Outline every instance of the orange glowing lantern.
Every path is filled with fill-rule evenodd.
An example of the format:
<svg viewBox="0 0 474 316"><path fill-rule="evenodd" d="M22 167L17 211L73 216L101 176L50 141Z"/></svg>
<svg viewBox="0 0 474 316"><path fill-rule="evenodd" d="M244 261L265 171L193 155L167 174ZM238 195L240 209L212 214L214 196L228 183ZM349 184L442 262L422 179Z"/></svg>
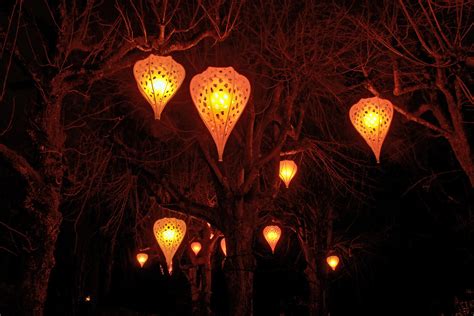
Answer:
<svg viewBox="0 0 474 316"><path fill-rule="evenodd" d="M151 54L148 58L139 61L135 63L133 70L136 82L141 93L150 104L155 114L155 119L159 119L162 112L168 102L174 95L177 91L185 78L185 71L182 65L178 63L170 56L158 56Z"/></svg>
<svg viewBox="0 0 474 316"><path fill-rule="evenodd" d="M380 161L380 154L383 143L390 127L393 115L393 106L390 101L376 97L363 99L351 107L349 115L352 123L356 129L366 141L374 153L378 164Z"/></svg>
<svg viewBox="0 0 474 316"><path fill-rule="evenodd" d="M201 117L212 136L217 148L219 161L222 161L224 149L229 136L245 108L250 95L251 88L248 79L238 73L231 67L223 68L213 67L209 67L206 71L193 77L190 84L190 92L194 103Z"/></svg>
<svg viewBox="0 0 474 316"><path fill-rule="evenodd" d="M222 238L220 242L220 246L222 251L225 256L227 256L226 247L226 243L225 238Z"/></svg>
<svg viewBox="0 0 474 316"><path fill-rule="evenodd" d="M192 251L195 253L196 257L200 251L202 247L202 246L200 242L192 242L191 245L191 247Z"/></svg>
<svg viewBox="0 0 474 316"><path fill-rule="evenodd" d="M156 240L164 255L166 259L168 270L171 275L172 272L172 261L175 254L183 239L186 232L186 225L184 221L174 218L163 218L156 221L153 228Z"/></svg>
<svg viewBox="0 0 474 316"><path fill-rule="evenodd" d="M328 265L332 268L333 271L335 271L337 266L338 266L339 262L339 257L335 255L330 255L332 256L328 256L326 262L327 260Z"/></svg>
<svg viewBox="0 0 474 316"><path fill-rule="evenodd" d="M147 262L148 258L148 254L144 253L138 253L136 256L138 262L143 269L144 264Z"/></svg>
<svg viewBox="0 0 474 316"><path fill-rule="evenodd" d="M272 250L272 253L274 253L275 248L281 236L281 230L278 226L274 225L268 225L270 226L266 226L263 230L263 234L266 240L270 246Z"/></svg>
<svg viewBox="0 0 474 316"><path fill-rule="evenodd" d="M287 189L288 188L291 181L295 175L298 169L296 163L292 160L282 160L284 161L280 161L280 168L279 175L281 179L285 184Z"/></svg>

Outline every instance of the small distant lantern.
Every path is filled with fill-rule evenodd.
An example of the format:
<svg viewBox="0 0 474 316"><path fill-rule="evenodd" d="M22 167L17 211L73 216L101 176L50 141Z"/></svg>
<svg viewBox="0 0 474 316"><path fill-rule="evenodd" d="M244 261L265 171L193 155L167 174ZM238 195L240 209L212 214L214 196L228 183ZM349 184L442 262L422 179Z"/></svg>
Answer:
<svg viewBox="0 0 474 316"><path fill-rule="evenodd" d="M333 271L335 271L337 266L338 266L339 262L339 257L335 255L330 255L332 256L328 256L326 262L327 260L328 265L332 268Z"/></svg>
<svg viewBox="0 0 474 316"><path fill-rule="evenodd" d="M371 98L361 99L359 102L352 106L349 113L351 122L370 147L375 155L378 164L380 161L380 154L383 143L390 127L393 115L393 106L390 101L376 97Z"/></svg>
<svg viewBox="0 0 474 316"><path fill-rule="evenodd" d="M226 243L225 238L222 238L220 242L220 246L222 251L225 256L227 256L226 247Z"/></svg>
<svg viewBox="0 0 474 316"><path fill-rule="evenodd" d="M84 296L86 297L84 298L86 302L90 302L91 300L91 296L90 295L86 295L88 296Z"/></svg>
<svg viewBox="0 0 474 316"><path fill-rule="evenodd" d="M266 226L263 230L263 233L264 237L270 246L273 254L275 249L275 248L281 236L281 230L278 226L274 225L268 225L270 226Z"/></svg>
<svg viewBox="0 0 474 316"><path fill-rule="evenodd" d="M186 225L184 221L174 218L163 218L156 221L153 228L156 240L164 255L166 259L168 270L171 275L172 272L172 262L173 258L183 239L186 232Z"/></svg>
<svg viewBox="0 0 474 316"><path fill-rule="evenodd" d="M133 69L136 82L141 93L150 104L155 114L155 119L159 120L162 112L168 102L178 90L185 77L185 71L183 66L178 63L170 56L158 56L151 54L148 58L136 62Z"/></svg>
<svg viewBox="0 0 474 316"><path fill-rule="evenodd" d="M289 188L289 185L296 173L298 168L296 164L293 160L282 160L284 161L280 161L280 166L279 175L281 179L285 184L286 188Z"/></svg>
<svg viewBox="0 0 474 316"><path fill-rule="evenodd" d="M144 264L147 262L148 258L148 254L144 253L138 253L136 256L137 260L140 265L141 268L143 268Z"/></svg>
<svg viewBox="0 0 474 316"><path fill-rule="evenodd" d="M197 256L200 251L202 247L201 243L196 241L197 242L192 242L191 244L191 248L195 255Z"/></svg>
<svg viewBox="0 0 474 316"><path fill-rule="evenodd" d="M223 161L223 154L226 143L232 131L245 108L250 95L251 88L248 79L237 72L231 67L224 68L214 67L209 67L206 71L193 77L190 84L190 91L192 99L201 118L211 134L216 145L219 159L219 161Z"/></svg>

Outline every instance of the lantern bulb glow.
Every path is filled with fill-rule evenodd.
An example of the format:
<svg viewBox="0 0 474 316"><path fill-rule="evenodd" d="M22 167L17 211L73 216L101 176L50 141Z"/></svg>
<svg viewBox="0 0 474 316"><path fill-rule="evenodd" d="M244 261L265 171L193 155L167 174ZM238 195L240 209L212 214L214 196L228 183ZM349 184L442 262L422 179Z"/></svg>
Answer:
<svg viewBox="0 0 474 316"><path fill-rule="evenodd" d="M191 248L195 255L197 256L200 251L202 247L202 246L200 242L192 242L191 244Z"/></svg>
<svg viewBox="0 0 474 316"><path fill-rule="evenodd" d="M274 225L268 225L270 226L266 226L263 230L263 233L264 237L270 246L273 254L275 249L275 248L281 236L281 230L278 226Z"/></svg>
<svg viewBox="0 0 474 316"><path fill-rule="evenodd" d="M362 99L359 102L352 106L349 112L351 122L355 128L371 148L375 156L378 164L380 161L380 154L383 143L390 127L393 116L393 106L390 101L376 97L372 97L374 98Z"/></svg>
<svg viewBox="0 0 474 316"><path fill-rule="evenodd" d="M331 255L333 256L328 256L326 261L333 271L335 271L337 266L338 266L339 262L339 257L335 255Z"/></svg>
<svg viewBox="0 0 474 316"><path fill-rule="evenodd" d="M207 70L193 77L190 84L190 91L193 102L201 118L212 136L217 148L219 161L223 161L223 154L226 143L232 131L245 108L250 95L250 83L246 77L241 75L231 67L224 68L214 67L209 67Z"/></svg>
<svg viewBox="0 0 474 316"><path fill-rule="evenodd" d="M227 256L226 247L226 243L225 238L222 238L220 242L220 246L222 251L225 256Z"/></svg>
<svg viewBox="0 0 474 316"><path fill-rule="evenodd" d="M143 269L144 264L147 262L148 258L148 254L144 253L138 253L136 256L138 262Z"/></svg>
<svg viewBox="0 0 474 316"><path fill-rule="evenodd" d="M185 78L185 71L182 65L173 60L172 56L157 56L152 54L147 58L136 62L133 70L136 81L140 92L153 109L155 115L155 119L160 119L161 114L166 105L175 94Z"/></svg>
<svg viewBox="0 0 474 316"><path fill-rule="evenodd" d="M172 262L173 258L183 239L186 232L186 225L184 221L174 218L163 218L156 221L153 228L154 234L158 244L164 255L167 263L168 270L171 275L172 272Z"/></svg>
<svg viewBox="0 0 474 316"><path fill-rule="evenodd" d="M280 164L279 175L281 179L285 184L286 188L289 188L289 185L296 173L298 168L296 164L293 160L282 160L284 161L280 161Z"/></svg>

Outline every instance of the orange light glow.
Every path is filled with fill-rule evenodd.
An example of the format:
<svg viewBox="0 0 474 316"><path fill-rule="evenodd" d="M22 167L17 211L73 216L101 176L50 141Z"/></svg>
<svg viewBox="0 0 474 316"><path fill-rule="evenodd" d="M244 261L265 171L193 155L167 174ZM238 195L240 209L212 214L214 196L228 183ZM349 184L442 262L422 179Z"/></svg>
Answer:
<svg viewBox="0 0 474 316"><path fill-rule="evenodd" d="M281 236L281 230L278 226L274 225L268 225L270 226L266 226L263 230L263 233L264 237L270 246L273 254L275 249L275 248Z"/></svg>
<svg viewBox="0 0 474 316"><path fill-rule="evenodd" d="M226 143L232 131L245 108L250 95L250 83L246 77L239 74L231 67L223 68L213 67L209 67L206 71L193 77L190 84L190 92L195 106L201 118L211 134L216 145L219 158L219 162L223 160L223 154Z"/></svg>
<svg viewBox="0 0 474 316"><path fill-rule="evenodd" d="M138 253L136 256L138 262L143 269L144 264L147 262L148 258L148 254L144 253Z"/></svg>
<svg viewBox="0 0 474 316"><path fill-rule="evenodd" d="M333 271L335 271L337 266L338 266L339 262L339 257L335 255L331 255L333 256L328 256L326 262L327 260L328 265L332 268Z"/></svg>
<svg viewBox="0 0 474 316"><path fill-rule="evenodd" d="M359 102L352 106L349 113L352 124L371 148L375 156L378 164L380 161L380 154L383 143L390 127L393 116L393 106L391 102L377 97L372 97L374 98L362 99Z"/></svg>
<svg viewBox="0 0 474 316"><path fill-rule="evenodd" d="M226 247L226 243L225 238L222 238L220 242L220 246L222 251L225 256L227 256Z"/></svg>
<svg viewBox="0 0 474 316"><path fill-rule="evenodd" d="M280 161L280 168L279 175L281 179L285 184L286 188L288 188L291 181L295 175L297 171L298 168L296 164L293 160L282 160L284 161Z"/></svg>
<svg viewBox="0 0 474 316"><path fill-rule="evenodd" d="M155 237L159 246L161 249L166 259L167 264L169 273L172 274L172 262L173 258L183 239L186 232L186 225L184 221L174 218L163 218L156 221L153 228Z"/></svg>
<svg viewBox="0 0 474 316"><path fill-rule="evenodd" d="M133 70L136 82L141 93L150 104L155 114L155 119L160 119L161 114L166 105L178 90L185 77L185 69L170 56L158 56L151 54L148 58L136 62Z"/></svg>
<svg viewBox="0 0 474 316"><path fill-rule="evenodd" d="M86 302L90 302L91 300L91 298L88 294L86 297L85 295L85 300Z"/></svg>
<svg viewBox="0 0 474 316"><path fill-rule="evenodd" d="M197 256L200 251L202 247L201 243L196 241L197 242L192 242L191 244L191 248L195 255Z"/></svg>

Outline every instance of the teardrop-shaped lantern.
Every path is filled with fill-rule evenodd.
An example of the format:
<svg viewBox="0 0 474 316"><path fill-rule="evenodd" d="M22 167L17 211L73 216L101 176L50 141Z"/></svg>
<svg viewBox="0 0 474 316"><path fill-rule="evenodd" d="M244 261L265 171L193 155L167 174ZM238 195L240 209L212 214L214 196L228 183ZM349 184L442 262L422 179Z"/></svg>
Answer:
<svg viewBox="0 0 474 316"><path fill-rule="evenodd" d="M295 175L297 171L298 168L296 164L293 160L282 160L284 161L280 161L280 166L279 175L281 179L285 184L287 189L288 188L291 181Z"/></svg>
<svg viewBox="0 0 474 316"><path fill-rule="evenodd" d="M264 237L270 246L272 250L272 253L274 253L275 248L281 236L281 230L278 226L274 225L268 225L270 226L266 226L263 230L263 233Z"/></svg>
<svg viewBox="0 0 474 316"><path fill-rule="evenodd" d="M393 115L393 106L390 101L376 97L363 99L351 107L349 115L352 123L356 129L362 136L368 144L374 153L378 164L380 161L380 154L383 143L390 127Z"/></svg>
<svg viewBox="0 0 474 316"><path fill-rule="evenodd" d="M337 266L338 266L339 262L339 257L335 255L330 255L332 256L328 256L326 262L327 260L328 265L332 268L333 271L335 271Z"/></svg>
<svg viewBox="0 0 474 316"><path fill-rule="evenodd" d="M217 147L219 161L222 161L224 149L228 138L242 113L244 110L250 95L251 88L248 79L238 73L231 67L222 68L214 67L209 67L206 71L193 77L190 84L190 92L194 103L201 117L212 136Z"/></svg>
<svg viewBox="0 0 474 316"><path fill-rule="evenodd" d="M133 69L136 82L141 93L150 104L155 114L155 119L159 119L162 112L168 102L178 90L185 77L185 71L183 66L178 63L170 56L159 56L151 54L148 58L136 62Z"/></svg>
<svg viewBox="0 0 474 316"><path fill-rule="evenodd" d="M222 251L225 256L227 256L226 247L226 243L225 238L222 238L220 242L220 246Z"/></svg>
<svg viewBox="0 0 474 316"><path fill-rule="evenodd" d="M184 221L174 218L163 218L156 221L153 228L156 240L164 255L166 259L167 264L169 273L172 274L172 261L175 254L183 239L186 232L186 225Z"/></svg>
<svg viewBox="0 0 474 316"><path fill-rule="evenodd" d="M138 253L136 256L138 262L143 269L144 264L147 262L148 258L148 254L144 253Z"/></svg>
<svg viewBox="0 0 474 316"><path fill-rule="evenodd" d="M191 244L191 248L195 255L197 256L200 251L202 247L201 243L196 241L197 242L192 242Z"/></svg>

